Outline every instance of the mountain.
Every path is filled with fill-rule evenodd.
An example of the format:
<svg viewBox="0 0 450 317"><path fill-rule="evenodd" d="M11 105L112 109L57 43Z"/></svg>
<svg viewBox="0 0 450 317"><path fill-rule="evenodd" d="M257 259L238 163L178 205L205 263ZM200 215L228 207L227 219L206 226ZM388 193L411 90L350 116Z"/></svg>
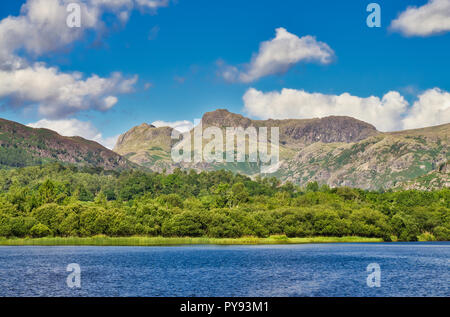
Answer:
<svg viewBox="0 0 450 317"><path fill-rule="evenodd" d="M171 138L172 128L168 127L164 127L156 128L155 126L144 123L135 127L134 127L125 133L120 135L113 150L131 161L142 166L147 167L156 171L161 171L164 169L173 169L171 157L171 147L174 143Z"/></svg>
<svg viewBox="0 0 450 317"><path fill-rule="evenodd" d="M246 118L241 115L232 113L224 109L218 109L218 110L205 113L202 118L202 123L204 127L212 126L225 127L241 127L246 128L250 126L259 127L279 127L280 131L280 144L297 146L295 145L309 144L321 141L325 143L342 142L356 142L378 133L375 127L369 124L350 117L340 116L333 116L322 118L307 119L267 120L253 120Z"/></svg>
<svg viewBox="0 0 450 317"><path fill-rule="evenodd" d="M295 157L289 161L285 161L279 171L281 177L286 180L303 183L313 180L333 186L349 186L367 189L376 189L396 187L409 182L413 183L428 173L436 172L442 164L446 164L449 160L449 151L448 138L450 134L450 124L420 129L378 134L357 142L347 143L333 143L325 144L320 142L309 145L299 150ZM442 186L449 186L448 173L443 173Z"/></svg>
<svg viewBox="0 0 450 317"><path fill-rule="evenodd" d="M0 119L0 167L20 167L32 165L39 165L48 162L57 161L92 167L99 167L110 170L120 168L128 168L134 164L112 151L95 142L84 139L80 137L65 137L60 135L54 131L46 129L36 129L8 120Z"/></svg>
<svg viewBox="0 0 450 317"><path fill-rule="evenodd" d="M449 151L448 138L450 134L450 124L420 129L384 133L376 130L374 126L354 118L341 116L332 116L318 119L254 120L222 109L205 113L202 119L203 130L209 126L228 127L279 127L280 135L280 167L276 172L267 176L275 176L284 181L289 181L301 185L314 181L331 186L348 186L369 189L384 189L398 187L418 188L429 187L442 187L450 185L448 169L443 170L441 166L447 166L449 159ZM171 138L171 128L163 126L159 128L143 123L120 136L114 150L134 162L157 171L165 169L170 171L177 167L185 169L193 168L199 170L225 169L253 176L260 171L258 163L182 163L174 164L171 159L170 150L174 142ZM432 183L427 186L425 180Z"/></svg>
<svg viewBox="0 0 450 317"><path fill-rule="evenodd" d="M285 147L295 149L304 145L321 141L325 143L340 142L355 142L379 133L374 126L350 117L328 117L321 119L291 120L253 120L246 118L239 114L232 113L224 109L219 109L212 112L205 113L202 118L203 129L214 125L222 128L231 127L280 127L280 144ZM169 167L162 161L167 161L171 166L170 147L175 143L171 138L172 129L168 127L157 127L144 123L131 129L119 137L113 150L134 162L154 169L160 166Z"/></svg>

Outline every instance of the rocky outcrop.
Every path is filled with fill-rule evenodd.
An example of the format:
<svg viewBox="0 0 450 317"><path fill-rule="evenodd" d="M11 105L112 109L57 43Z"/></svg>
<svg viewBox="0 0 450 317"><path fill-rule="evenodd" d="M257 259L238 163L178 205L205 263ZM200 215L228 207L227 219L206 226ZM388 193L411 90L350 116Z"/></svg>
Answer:
<svg viewBox="0 0 450 317"><path fill-rule="evenodd" d="M280 127L280 141L285 145L302 143L307 144L318 142L328 143L341 142L350 143L362 140L379 133L374 126L367 123L350 117L342 116L331 116L323 118L306 119L266 120L252 120L241 115L232 113L224 109L220 109L203 115L202 122L204 126L233 127L241 127L246 128L250 126L259 127Z"/></svg>

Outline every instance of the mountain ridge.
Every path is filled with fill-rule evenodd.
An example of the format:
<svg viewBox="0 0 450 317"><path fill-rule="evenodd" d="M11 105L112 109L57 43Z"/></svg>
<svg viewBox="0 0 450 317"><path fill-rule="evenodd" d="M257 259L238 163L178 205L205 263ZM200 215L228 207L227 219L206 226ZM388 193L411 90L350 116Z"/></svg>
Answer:
<svg viewBox="0 0 450 317"><path fill-rule="evenodd" d="M232 113L225 109L219 109L214 111L205 113L202 118L203 126L233 127L242 126L244 129L250 126L259 127L280 127L280 142L287 141L295 143L312 143L322 139L325 143L340 142L352 142L361 140L369 136L379 133L374 126L360 120L347 116L329 116L321 118L299 119L279 119L253 120L245 117L239 114ZM336 134L329 134L331 130Z"/></svg>
<svg viewBox="0 0 450 317"><path fill-rule="evenodd" d="M38 165L52 161L57 161L79 165L94 167L100 167L108 170L115 169L128 168L135 165L118 154L106 148L94 141L85 139L78 136L72 137L62 136L53 130L42 128L32 128L13 121L0 118L0 166L9 167L20 167L32 165Z"/></svg>
<svg viewBox="0 0 450 317"><path fill-rule="evenodd" d="M213 125L223 127L271 127L278 126L280 130L280 163L278 171L264 176L275 176L283 182L290 182L301 185L314 181L334 187L339 186L346 186L370 189L409 188L432 189L450 186L448 163L450 159L448 140L450 133L450 123L431 127L391 132L380 132L372 125L350 117L340 116L331 116L323 118L272 120L253 120L239 114L231 113L223 108L203 114L203 129ZM136 126L119 136L114 151L105 148L96 142L77 137L66 137L48 129L39 129L28 127L16 122L0 118L0 167L18 167L43 164L47 162L56 161L91 167L99 167L106 170L136 168L149 169L158 172L166 171L171 172L178 167L185 170L193 169L198 171L224 169L254 177L260 173L260 163L239 162L201 163L186 162L174 163L171 158L171 147L179 141L171 139L172 127L157 127L146 123Z"/></svg>
<svg viewBox="0 0 450 317"><path fill-rule="evenodd" d="M407 183L432 172L441 164L445 163L449 160L448 139L450 132L450 123L432 127L391 132L380 132L371 124L346 116L332 116L312 119L252 120L240 114L235 114L223 108L204 114L202 118L203 129L209 126L228 127L269 127L276 126L280 127L280 168L273 175L284 181L288 181L302 185L314 181L332 186L348 186L369 189L382 189L393 188L403 183ZM171 171L175 168L203 170L225 169L253 176L260 171L254 163L172 163L170 155L170 147L174 142L170 137L172 128L166 127L155 128L147 124L132 128L119 138L114 150L136 163L157 171L167 170ZM448 173L444 173L444 177L439 183L443 186L449 186ZM143 130L137 136L138 128Z"/></svg>

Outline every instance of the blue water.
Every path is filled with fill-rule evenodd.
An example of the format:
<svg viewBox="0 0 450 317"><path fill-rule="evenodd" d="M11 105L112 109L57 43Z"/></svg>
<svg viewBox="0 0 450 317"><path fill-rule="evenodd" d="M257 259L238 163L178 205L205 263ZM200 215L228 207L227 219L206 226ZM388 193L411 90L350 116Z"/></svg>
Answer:
<svg viewBox="0 0 450 317"><path fill-rule="evenodd" d="M388 243L366 244L324 244L257 246L193 246L171 247L42 247L36 246L0 247L0 296L450 296L450 242L437 243ZM67 275L66 268L69 263L79 263L81 270L81 288L69 288L66 283ZM381 270L380 287L368 287L366 281L368 274L366 268L369 263L379 263Z"/></svg>

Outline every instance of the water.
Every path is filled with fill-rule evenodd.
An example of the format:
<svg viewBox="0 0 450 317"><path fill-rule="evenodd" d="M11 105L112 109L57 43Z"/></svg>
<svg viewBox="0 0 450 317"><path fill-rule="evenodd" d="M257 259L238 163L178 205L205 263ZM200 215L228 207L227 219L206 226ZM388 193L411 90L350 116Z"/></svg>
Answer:
<svg viewBox="0 0 450 317"><path fill-rule="evenodd" d="M193 246L171 247L66 247L62 246L46 247L32 246L0 247L0 296L7 296L449 296L450 270L450 242L437 243L388 243L366 244L327 244L252 246ZM81 268L81 289L70 289L66 283L68 263L78 263ZM379 263L381 270L381 287L367 287L367 266L371 263Z"/></svg>

